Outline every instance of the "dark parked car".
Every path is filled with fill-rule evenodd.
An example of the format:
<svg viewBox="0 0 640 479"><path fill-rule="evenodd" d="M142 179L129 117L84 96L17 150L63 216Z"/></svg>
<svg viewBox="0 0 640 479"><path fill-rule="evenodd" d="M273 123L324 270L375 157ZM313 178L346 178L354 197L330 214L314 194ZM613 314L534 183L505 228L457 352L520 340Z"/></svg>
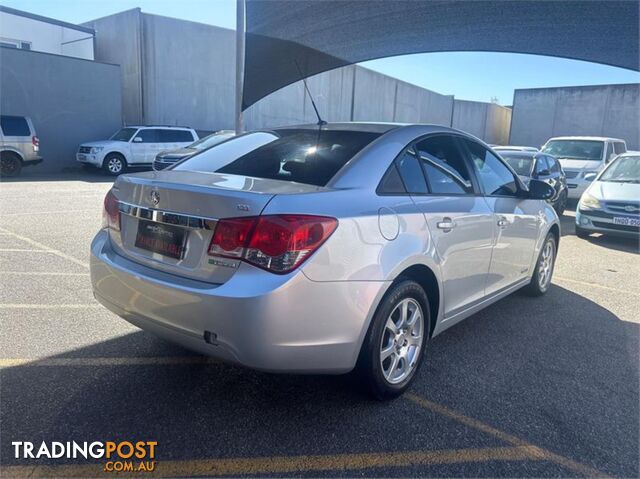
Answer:
<svg viewBox="0 0 640 479"><path fill-rule="evenodd" d="M559 216L562 215L566 207L568 194L568 190L565 173L557 159L550 155L527 151L499 151L499 153L523 180L527 184L532 179L541 180L553 187L556 193L549 201Z"/></svg>
<svg viewBox="0 0 640 479"><path fill-rule="evenodd" d="M179 149L164 151L157 154L153 163L153 169L157 171L162 170L175 163L200 151L211 147L235 136L235 132L228 130L221 130L202 138L187 146Z"/></svg>

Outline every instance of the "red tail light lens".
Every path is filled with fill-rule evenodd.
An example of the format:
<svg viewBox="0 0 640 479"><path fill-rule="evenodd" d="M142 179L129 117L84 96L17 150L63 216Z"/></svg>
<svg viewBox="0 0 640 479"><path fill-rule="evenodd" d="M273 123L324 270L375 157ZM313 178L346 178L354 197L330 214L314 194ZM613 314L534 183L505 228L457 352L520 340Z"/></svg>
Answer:
<svg viewBox="0 0 640 479"><path fill-rule="evenodd" d="M218 222L209 250L210 255L241 258L245 261L275 273L286 273L296 268L325 242L335 230L338 223L335 218L305 215L269 215L265 216L222 220Z"/></svg>
<svg viewBox="0 0 640 479"><path fill-rule="evenodd" d="M38 147L39 145L39 138L37 136L33 136L32 139L32 144L34 147Z"/></svg>
<svg viewBox="0 0 640 479"><path fill-rule="evenodd" d="M119 204L118 200L110 189L104 199L103 222L103 227L107 227L115 230L120 232L120 215Z"/></svg>

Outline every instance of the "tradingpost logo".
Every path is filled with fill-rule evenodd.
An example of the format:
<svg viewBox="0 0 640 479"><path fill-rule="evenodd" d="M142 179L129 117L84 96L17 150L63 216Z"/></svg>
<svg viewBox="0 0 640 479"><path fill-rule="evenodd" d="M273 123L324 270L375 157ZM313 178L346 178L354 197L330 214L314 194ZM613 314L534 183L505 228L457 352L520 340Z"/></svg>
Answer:
<svg viewBox="0 0 640 479"><path fill-rule="evenodd" d="M49 442L42 442L38 445L31 442L13 441L15 459L30 459L34 460L47 459L90 459L105 460L103 471L116 473L125 472L154 472L157 462L155 462L157 441L123 441L117 442L111 441L79 442L73 441L59 442L55 441Z"/></svg>

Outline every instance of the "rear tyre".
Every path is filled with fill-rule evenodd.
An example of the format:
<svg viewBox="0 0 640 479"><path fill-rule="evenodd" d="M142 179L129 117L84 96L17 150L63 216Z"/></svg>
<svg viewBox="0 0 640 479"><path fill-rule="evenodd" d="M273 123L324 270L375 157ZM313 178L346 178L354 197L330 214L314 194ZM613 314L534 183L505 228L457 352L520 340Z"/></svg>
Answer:
<svg viewBox="0 0 640 479"><path fill-rule="evenodd" d="M103 162L103 168L106 173L112 176L116 176L126 172L127 166L126 161L123 156L117 153L109 153L105 158Z"/></svg>
<svg viewBox="0 0 640 479"><path fill-rule="evenodd" d="M549 233L545 239L536 264L534 273L528 286L524 290L531 296L540 296L546 293L549 288L554 270L557 247L556 241L553 234Z"/></svg>
<svg viewBox="0 0 640 479"><path fill-rule="evenodd" d="M376 398L381 400L392 399L402 394L411 384L421 364L429 334L430 316L428 299L420 284L410 280L401 280L388 291L377 309L362 347L356 371L362 379L369 392Z"/></svg>
<svg viewBox="0 0 640 479"><path fill-rule="evenodd" d="M0 176L5 177L14 177L19 175L21 171L22 167L22 162L20 157L14 153L8 152L3 152L0 156Z"/></svg>
<svg viewBox="0 0 640 479"><path fill-rule="evenodd" d="M589 232L578 226L576 226L575 229L575 233L577 237L583 239L587 239L589 236Z"/></svg>

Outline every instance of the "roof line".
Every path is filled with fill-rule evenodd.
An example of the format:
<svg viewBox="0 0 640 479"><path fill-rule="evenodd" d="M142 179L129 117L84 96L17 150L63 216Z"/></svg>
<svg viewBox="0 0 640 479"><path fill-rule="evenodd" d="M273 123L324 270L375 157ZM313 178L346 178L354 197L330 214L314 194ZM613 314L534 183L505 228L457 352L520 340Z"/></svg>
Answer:
<svg viewBox="0 0 640 479"><path fill-rule="evenodd" d="M62 27L76 30L95 35L95 30L90 28L81 26L74 24L55 19L8 7L0 5L0 11L5 13L23 17L51 24L57 25Z"/></svg>

